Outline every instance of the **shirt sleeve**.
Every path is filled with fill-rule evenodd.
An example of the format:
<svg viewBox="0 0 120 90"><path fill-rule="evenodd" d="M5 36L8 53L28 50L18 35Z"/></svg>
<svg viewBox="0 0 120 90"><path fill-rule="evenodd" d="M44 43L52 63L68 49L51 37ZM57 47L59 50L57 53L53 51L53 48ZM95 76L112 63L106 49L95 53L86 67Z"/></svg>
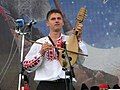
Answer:
<svg viewBox="0 0 120 90"><path fill-rule="evenodd" d="M44 58L44 56L42 56L39 52L40 50L42 45L38 44L34 43L36 44L33 44L30 50L27 55L26 55L24 60L23 63L23 68L29 73L35 71L39 66L40 68L40 64L41 65Z"/></svg>
<svg viewBox="0 0 120 90"><path fill-rule="evenodd" d="M86 45L81 41L79 43L79 48L83 51L80 53L87 55L88 53ZM82 64L86 58L86 56L80 55L78 55L78 59L77 62L78 64Z"/></svg>

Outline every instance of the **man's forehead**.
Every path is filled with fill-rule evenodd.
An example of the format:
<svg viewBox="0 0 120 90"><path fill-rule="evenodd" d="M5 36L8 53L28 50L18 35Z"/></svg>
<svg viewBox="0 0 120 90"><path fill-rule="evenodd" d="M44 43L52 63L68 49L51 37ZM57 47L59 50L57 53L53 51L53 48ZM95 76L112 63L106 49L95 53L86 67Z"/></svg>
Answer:
<svg viewBox="0 0 120 90"><path fill-rule="evenodd" d="M49 17L49 18L56 17L62 17L61 14L57 13L52 13Z"/></svg>

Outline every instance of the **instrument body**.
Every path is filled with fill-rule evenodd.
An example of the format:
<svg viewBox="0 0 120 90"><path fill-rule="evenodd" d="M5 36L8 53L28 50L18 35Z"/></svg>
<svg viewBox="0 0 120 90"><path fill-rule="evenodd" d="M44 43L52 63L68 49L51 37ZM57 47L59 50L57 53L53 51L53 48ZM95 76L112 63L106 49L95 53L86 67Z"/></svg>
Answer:
<svg viewBox="0 0 120 90"><path fill-rule="evenodd" d="M85 19L86 15L86 10L87 12L86 8L84 8L82 7L79 12L77 16L76 21L75 27L73 31L74 31L72 35L69 35L69 37L66 42L66 50L75 52L77 53L67 52L67 55L68 53L67 58L66 55L64 55L65 56L63 59L62 55L63 56L63 54L65 54L64 52L60 50L60 55L59 56L61 65L64 67L69 67L69 61L67 60L70 60L71 65L74 65L76 62L79 54L75 54L78 53L82 53L82 51L79 47L78 40L79 37L80 39L82 34L82 30L81 26L80 26L84 19ZM71 60L69 58L70 56Z"/></svg>

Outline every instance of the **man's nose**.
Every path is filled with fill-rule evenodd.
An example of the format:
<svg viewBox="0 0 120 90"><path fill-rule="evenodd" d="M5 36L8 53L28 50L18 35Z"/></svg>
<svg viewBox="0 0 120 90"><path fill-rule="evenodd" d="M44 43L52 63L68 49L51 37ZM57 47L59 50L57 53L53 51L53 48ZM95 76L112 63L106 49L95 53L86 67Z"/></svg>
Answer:
<svg viewBox="0 0 120 90"><path fill-rule="evenodd" d="M58 23L59 21L59 19L55 19L55 22Z"/></svg>
<svg viewBox="0 0 120 90"><path fill-rule="evenodd" d="M55 21L59 21L58 17L57 19L56 17Z"/></svg>

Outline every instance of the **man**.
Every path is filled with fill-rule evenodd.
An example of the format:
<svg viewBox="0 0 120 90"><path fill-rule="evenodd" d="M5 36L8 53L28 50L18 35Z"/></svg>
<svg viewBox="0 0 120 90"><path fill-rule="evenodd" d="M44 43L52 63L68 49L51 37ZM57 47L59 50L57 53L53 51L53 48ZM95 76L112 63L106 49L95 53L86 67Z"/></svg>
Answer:
<svg viewBox="0 0 120 90"><path fill-rule="evenodd" d="M57 48L53 48L55 47L53 46L61 48L66 40L67 36L62 34L62 28L64 24L63 20L63 16L61 12L58 10L54 9L50 11L49 11L46 17L46 23L48 27L50 30L49 35L40 39L39 39L35 42L39 42L43 44L40 44L34 43L31 48L27 55L26 55L25 59L23 63L23 67L25 68L27 72L31 72L36 70L35 76L34 80L39 82L38 87L37 85L37 90L69 90L69 82L70 84L69 76L67 76L65 75L65 71L63 70L61 65L60 63L59 56L59 52ZM79 45L83 52L84 53L88 52L87 51L85 46L83 42L81 40L79 44ZM82 24L80 24L78 28L80 29L82 28ZM72 88L71 90L73 90Z"/></svg>

